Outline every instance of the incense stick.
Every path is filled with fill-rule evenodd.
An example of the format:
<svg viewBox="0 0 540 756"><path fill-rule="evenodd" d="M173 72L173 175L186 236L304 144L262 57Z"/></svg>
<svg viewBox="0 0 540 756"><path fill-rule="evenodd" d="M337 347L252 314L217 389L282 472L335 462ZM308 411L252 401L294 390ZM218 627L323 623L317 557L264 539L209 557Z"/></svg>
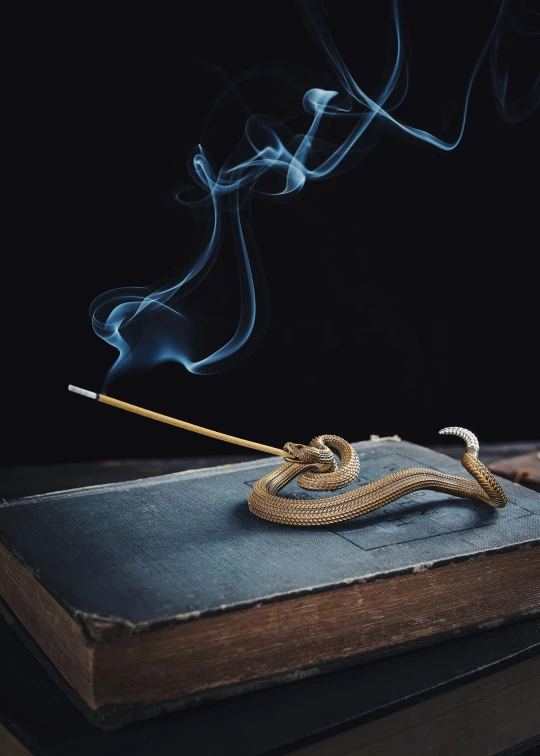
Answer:
<svg viewBox="0 0 540 756"><path fill-rule="evenodd" d="M69 384L68 390L91 399L152 419L220 440L249 448L265 453L285 457L288 453L284 450L255 442L250 441L206 428L130 404L102 394L98 394Z"/></svg>

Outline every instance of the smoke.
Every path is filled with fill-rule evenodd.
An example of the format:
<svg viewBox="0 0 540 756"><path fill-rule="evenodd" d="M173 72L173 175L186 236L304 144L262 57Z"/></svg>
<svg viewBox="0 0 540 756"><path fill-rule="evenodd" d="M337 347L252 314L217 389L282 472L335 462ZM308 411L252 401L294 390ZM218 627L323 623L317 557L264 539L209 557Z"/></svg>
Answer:
<svg viewBox="0 0 540 756"><path fill-rule="evenodd" d="M343 60L317 6L307 1L300 6L307 29L323 52L340 89L331 90L314 87L305 92L302 105L311 122L305 133L292 133L284 123L262 115L248 116L240 143L218 169L203 146L199 144L190 157L187 169L202 194L198 200L185 199L185 192L175 192L174 202L191 209L205 208L208 215L207 233L197 255L182 272L153 286L118 288L98 296L89 309L95 333L117 349L118 356L108 373L106 382L129 370L147 369L165 361L176 361L193 373L205 374L223 371L247 357L256 347L265 333L268 319L267 296L263 271L251 236L249 209L254 195L274 200L293 199L309 182L325 179L351 168L377 144L381 128L443 151L455 150L463 137L472 89L482 64L489 62L495 106L500 116L512 124L528 116L540 101L540 76L527 94L514 101L508 99L509 72L504 53L504 35L510 32L525 36L539 33L536 16L523 4L515 15L504 1L497 10L493 26L477 58L463 95L462 106L453 141L445 141L429 132L405 123L397 114L408 93L408 79L398 1L392 1L391 20L395 39L394 56L385 79L377 93L370 96L362 89ZM201 355L205 316L193 317L185 300L209 274L219 254L227 227L232 231L239 275L240 313L236 329L222 347ZM339 144L332 144L322 137L330 124L341 120L347 129Z"/></svg>

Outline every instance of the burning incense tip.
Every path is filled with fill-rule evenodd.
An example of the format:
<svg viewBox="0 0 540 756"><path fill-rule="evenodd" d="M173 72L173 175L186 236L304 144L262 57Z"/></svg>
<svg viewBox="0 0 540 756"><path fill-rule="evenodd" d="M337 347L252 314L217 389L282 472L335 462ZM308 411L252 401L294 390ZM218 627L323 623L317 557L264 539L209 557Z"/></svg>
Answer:
<svg viewBox="0 0 540 756"><path fill-rule="evenodd" d="M146 417L210 437L230 443L250 448L265 453L283 457L286 457L288 453L284 450L250 441L226 434L208 429L197 425L145 409L102 394L98 394L69 384L68 390L79 395Z"/></svg>
<svg viewBox="0 0 540 756"><path fill-rule="evenodd" d="M68 385L68 390L74 393L96 400L98 399L98 394L72 385Z"/></svg>

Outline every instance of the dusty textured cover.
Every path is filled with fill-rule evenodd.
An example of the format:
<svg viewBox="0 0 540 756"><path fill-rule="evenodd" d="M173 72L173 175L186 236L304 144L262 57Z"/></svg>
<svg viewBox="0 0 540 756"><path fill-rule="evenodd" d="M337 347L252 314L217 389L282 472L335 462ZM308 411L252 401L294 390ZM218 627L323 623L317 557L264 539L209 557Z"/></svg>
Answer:
<svg viewBox="0 0 540 756"><path fill-rule="evenodd" d="M354 583L422 570L488 553L530 545L540 541L540 495L508 481L501 481L510 503L500 512L481 504L428 491L416 492L354 521L321 528L292 528L262 521L249 512L246 501L251 484L281 461L272 459L225 467L192 471L125 483L92 487L16 500L0 506L0 540L78 622L96 616L122 621L138 632L169 623L196 620L200 617ZM408 442L363 442L355 445L363 465L357 485L407 467L424 466L466 476L459 462ZM326 494L301 491L294 483L284 491L290 496L315 498Z"/></svg>

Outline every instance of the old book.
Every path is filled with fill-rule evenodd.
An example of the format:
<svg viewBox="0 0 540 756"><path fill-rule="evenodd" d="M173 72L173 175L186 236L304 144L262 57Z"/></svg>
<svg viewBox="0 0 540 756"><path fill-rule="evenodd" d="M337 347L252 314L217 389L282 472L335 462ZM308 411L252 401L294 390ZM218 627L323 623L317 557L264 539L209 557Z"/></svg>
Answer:
<svg viewBox="0 0 540 756"><path fill-rule="evenodd" d="M14 500L0 507L0 592L10 612L16 616L86 713L95 723L128 721L192 703L292 680L531 616L540 611L540 495L503 480L510 504L503 511L428 491L417 492L357 520L330 527L307 529L280 526L258 519L248 511L246 500L251 484L280 461L272 459ZM406 442L365 442L355 445L363 465L357 485L407 467L425 466L455 474L464 474L459 462ZM305 497L307 493L291 485L287 495Z"/></svg>

